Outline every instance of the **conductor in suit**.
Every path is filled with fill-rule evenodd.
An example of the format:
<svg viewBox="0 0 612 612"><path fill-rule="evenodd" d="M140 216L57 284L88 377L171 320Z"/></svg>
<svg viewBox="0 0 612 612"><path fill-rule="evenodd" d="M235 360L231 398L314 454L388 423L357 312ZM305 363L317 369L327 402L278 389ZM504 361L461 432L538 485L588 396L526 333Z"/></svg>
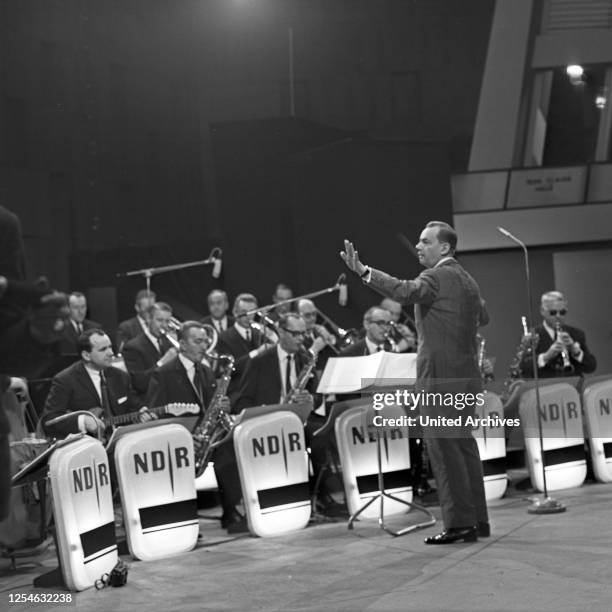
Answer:
<svg viewBox="0 0 612 612"><path fill-rule="evenodd" d="M404 304L415 304L415 319L419 341L417 356L417 390L435 393L475 393L482 389L477 360L476 337L478 326L488 323L488 316L477 283L454 258L458 234L445 222L432 221L426 225L416 246L419 261L426 269L415 280L400 280L363 264L352 243L346 240L341 255L347 266L368 285L385 295ZM438 405L432 408L450 417L463 416L463 426L456 429L423 427L433 472L436 480L445 529L440 534L425 539L425 544L448 544L460 541L476 541L478 536L486 537L490 534L481 463L476 442L464 420L469 408L460 411L453 406L446 407Z"/></svg>
<svg viewBox="0 0 612 612"><path fill-rule="evenodd" d="M185 321L178 331L179 350L178 355L157 369L152 374L147 395L148 404L157 406L172 403L197 403L203 413L209 407L214 395L216 387L215 377L211 369L202 363L208 344L208 335L202 323L195 321ZM240 482L232 442L228 441L215 450L213 458L215 473L219 487L223 509L222 525L230 533L239 533L247 530L246 520L238 512L236 508L242 496ZM227 397L220 398L224 411L229 412L229 401Z"/></svg>
<svg viewBox="0 0 612 612"><path fill-rule="evenodd" d="M535 328L534 332L538 337L536 349L538 373L538 378L550 378L568 376L581 376L592 373L596 368L596 359L587 346L585 334L582 330L565 324L565 319L568 311L566 297L559 291L550 291L542 295L541 300L540 312L543 320L541 325ZM526 378L533 378L533 363L531 351L526 351L520 364L522 376Z"/></svg>
<svg viewBox="0 0 612 612"><path fill-rule="evenodd" d="M81 359L57 374L53 379L41 420L43 429L47 435L62 438L71 433L89 433L95 435L104 428L103 420L94 414L88 415L71 414L78 411L92 411L110 417L132 412L142 411L141 420L146 420L145 411L132 389L129 375L123 371L111 366L113 352L110 339L102 329L91 329L82 333L78 342Z"/></svg>

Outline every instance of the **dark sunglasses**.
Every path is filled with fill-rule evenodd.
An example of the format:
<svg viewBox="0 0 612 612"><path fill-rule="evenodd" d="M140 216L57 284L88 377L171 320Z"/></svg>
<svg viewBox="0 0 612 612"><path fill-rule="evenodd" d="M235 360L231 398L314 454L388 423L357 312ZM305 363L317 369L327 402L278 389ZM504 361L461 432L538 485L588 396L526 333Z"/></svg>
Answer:
<svg viewBox="0 0 612 612"><path fill-rule="evenodd" d="M562 309L558 310L552 309L554 310L548 310L549 315L554 316L555 316L558 314L562 316L566 315L567 314L567 310L566 309Z"/></svg>
<svg viewBox="0 0 612 612"><path fill-rule="evenodd" d="M281 327L285 332L289 333L292 337L296 338L305 336L306 332L298 331L291 330L285 327Z"/></svg>
<svg viewBox="0 0 612 612"><path fill-rule="evenodd" d="M370 323L373 323L381 327L390 327L391 325L391 323L387 321L381 320L370 320Z"/></svg>

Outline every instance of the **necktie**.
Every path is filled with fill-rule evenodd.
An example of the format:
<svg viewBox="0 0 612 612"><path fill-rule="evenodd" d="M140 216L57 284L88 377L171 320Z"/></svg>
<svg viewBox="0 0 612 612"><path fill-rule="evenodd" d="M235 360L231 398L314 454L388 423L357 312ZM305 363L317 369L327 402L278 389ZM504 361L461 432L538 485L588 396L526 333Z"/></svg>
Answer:
<svg viewBox="0 0 612 612"><path fill-rule="evenodd" d="M202 366L200 364L194 363L194 369L193 384L197 394L199 398L203 408L204 408L204 378L202 370Z"/></svg>
<svg viewBox="0 0 612 612"><path fill-rule="evenodd" d="M378 351L376 352L379 352L384 350L384 347L382 345L378 345L376 350Z"/></svg>
<svg viewBox="0 0 612 612"><path fill-rule="evenodd" d="M159 354L159 355L163 355L162 342L161 338L156 338L156 347Z"/></svg>
<svg viewBox="0 0 612 612"><path fill-rule="evenodd" d="M100 371L100 389L101 401L103 410L106 417L112 416L111 410L111 406L108 389L105 373L102 371Z"/></svg>
<svg viewBox="0 0 612 612"><path fill-rule="evenodd" d="M288 354L286 363L285 380L285 397L291 389L291 373L292 355Z"/></svg>
<svg viewBox="0 0 612 612"><path fill-rule="evenodd" d="M83 333L83 328L82 323L77 322L76 325L77 330L77 334L79 335Z"/></svg>

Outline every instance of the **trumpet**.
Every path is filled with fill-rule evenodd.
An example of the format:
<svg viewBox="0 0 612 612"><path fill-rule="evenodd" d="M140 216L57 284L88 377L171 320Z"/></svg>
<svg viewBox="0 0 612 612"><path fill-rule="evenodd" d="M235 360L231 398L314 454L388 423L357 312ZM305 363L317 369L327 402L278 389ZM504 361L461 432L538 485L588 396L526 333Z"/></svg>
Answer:
<svg viewBox="0 0 612 612"><path fill-rule="evenodd" d="M359 337L359 332L356 328L345 329L339 326L330 318L326 315L317 307L317 312L331 332L336 338L336 343L332 345L335 352L339 353L342 349L356 341Z"/></svg>
<svg viewBox="0 0 612 612"><path fill-rule="evenodd" d="M256 316L259 315L259 321L251 321L250 324L251 329L257 331L260 335L264 343L277 344L279 340L274 321L264 313L256 313Z"/></svg>
<svg viewBox="0 0 612 612"><path fill-rule="evenodd" d="M160 330L163 335L178 352L180 344L177 338L177 333L180 329L182 324L179 320L172 316L168 321L168 330L164 329ZM216 354L214 350L218 341L218 333L214 326L207 324L199 324L206 330L207 340L206 354L209 358L216 359Z"/></svg>

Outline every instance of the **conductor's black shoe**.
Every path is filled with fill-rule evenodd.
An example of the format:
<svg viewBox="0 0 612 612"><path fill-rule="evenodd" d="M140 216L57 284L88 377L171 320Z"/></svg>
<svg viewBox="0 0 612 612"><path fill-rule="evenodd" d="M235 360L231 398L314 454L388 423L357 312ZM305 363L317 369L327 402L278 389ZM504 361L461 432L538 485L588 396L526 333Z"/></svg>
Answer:
<svg viewBox="0 0 612 612"><path fill-rule="evenodd" d="M241 516L238 512L234 512L231 517L227 522L225 527L229 535L230 534L236 534L241 533L248 532L248 527L247 522L245 517Z"/></svg>
<svg viewBox="0 0 612 612"><path fill-rule="evenodd" d="M486 538L491 536L490 523L488 522L483 522L479 521L476 526L477 534L478 537Z"/></svg>
<svg viewBox="0 0 612 612"><path fill-rule="evenodd" d="M473 526L469 527L459 528L450 528L446 529L438 535L426 538L425 537L424 544L449 544L461 541L466 542L477 542L477 529Z"/></svg>

